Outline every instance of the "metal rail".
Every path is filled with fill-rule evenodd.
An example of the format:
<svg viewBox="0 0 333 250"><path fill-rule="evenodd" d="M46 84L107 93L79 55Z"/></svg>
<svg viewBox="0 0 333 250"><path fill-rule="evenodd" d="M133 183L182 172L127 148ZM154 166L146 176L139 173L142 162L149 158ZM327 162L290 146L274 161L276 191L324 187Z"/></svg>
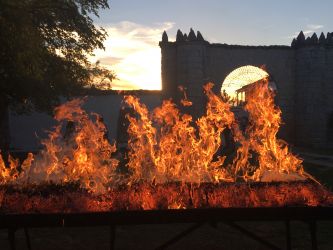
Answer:
<svg viewBox="0 0 333 250"><path fill-rule="evenodd" d="M333 207L271 207L269 208L218 208L196 209L172 210L153 210L131 211L90 212L86 213L27 214L0 214L0 228L8 229L8 233L11 249L15 249L15 230L21 228L25 229L27 244L28 248L31 249L30 239L28 233L27 228L54 227L77 227L100 226L110 226L110 249L114 249L114 245L116 233L116 226L121 225L152 224L179 223L195 223L195 225L174 237L160 247L159 249L164 249L179 240L205 223L216 224L220 222L224 223L236 229L251 238L254 239L272 249L280 249L266 241L236 224L234 222L247 221L280 221L286 223L286 248L291 250L290 227L290 221L304 221L308 223L311 235L312 243L312 249L317 249L317 242L316 231L317 233L316 221L324 220L326 221L333 220Z"/></svg>

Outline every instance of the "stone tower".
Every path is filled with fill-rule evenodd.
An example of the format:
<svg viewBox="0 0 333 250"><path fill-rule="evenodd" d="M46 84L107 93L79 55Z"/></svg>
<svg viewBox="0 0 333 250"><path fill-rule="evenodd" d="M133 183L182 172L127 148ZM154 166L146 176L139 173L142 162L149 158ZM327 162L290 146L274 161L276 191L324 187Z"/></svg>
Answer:
<svg viewBox="0 0 333 250"><path fill-rule="evenodd" d="M297 130L296 137L297 144L305 146L322 147L332 147L333 145L333 82L333 43L332 34L328 32L327 37L322 33L319 39L315 33L306 39L302 31L294 41L293 39L292 46L296 51L295 57L296 63L296 79L295 111L296 123L295 125Z"/></svg>
<svg viewBox="0 0 333 250"><path fill-rule="evenodd" d="M204 40L200 32L194 33L193 29L191 29L188 35L182 33L179 29L176 38L176 42L169 42L166 33L163 33L163 38L159 45L160 45L162 52L162 93L164 98L172 98L177 101L182 97L182 93L178 90L178 86L183 86L185 89L190 100L196 104L188 111L195 117L203 113L204 107L204 101L202 87L207 80L205 70L206 46L208 42Z"/></svg>

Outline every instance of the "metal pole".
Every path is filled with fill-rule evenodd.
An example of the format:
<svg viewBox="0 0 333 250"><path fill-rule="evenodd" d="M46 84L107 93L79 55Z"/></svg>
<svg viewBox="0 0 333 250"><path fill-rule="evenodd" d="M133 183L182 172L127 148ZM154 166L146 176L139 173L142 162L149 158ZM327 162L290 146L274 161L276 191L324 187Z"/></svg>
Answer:
<svg viewBox="0 0 333 250"><path fill-rule="evenodd" d="M286 248L287 250L291 250L291 242L290 227L290 221L288 220L285 221L286 229Z"/></svg>
<svg viewBox="0 0 333 250"><path fill-rule="evenodd" d="M262 243L264 245L269 249L275 250L279 250L280 248L265 240L262 237L258 236L252 232L248 230L233 222L222 222L225 224L235 229L236 229L241 232L245 235L257 241L258 242Z"/></svg>
<svg viewBox="0 0 333 250"><path fill-rule="evenodd" d="M27 246L28 250L32 250L31 245L30 236L28 230L28 228L24 227L24 230L26 241Z"/></svg>
<svg viewBox="0 0 333 250"><path fill-rule="evenodd" d="M16 229L12 228L8 228L8 236L10 247L11 250L15 250L16 249L15 242L15 233Z"/></svg>
<svg viewBox="0 0 333 250"><path fill-rule="evenodd" d="M110 250L114 250L115 248L115 241L116 231L116 227L115 225L111 225L110 228Z"/></svg>
<svg viewBox="0 0 333 250"><path fill-rule="evenodd" d="M316 221L310 221L309 224L311 236L311 240L312 250L316 250L318 249L317 242L316 230L317 231Z"/></svg>
<svg viewBox="0 0 333 250"><path fill-rule="evenodd" d="M179 234L169 240L162 245L156 248L156 250L161 250L165 249L171 245L177 242L189 234L197 229L203 225L202 223L198 223L193 225Z"/></svg>

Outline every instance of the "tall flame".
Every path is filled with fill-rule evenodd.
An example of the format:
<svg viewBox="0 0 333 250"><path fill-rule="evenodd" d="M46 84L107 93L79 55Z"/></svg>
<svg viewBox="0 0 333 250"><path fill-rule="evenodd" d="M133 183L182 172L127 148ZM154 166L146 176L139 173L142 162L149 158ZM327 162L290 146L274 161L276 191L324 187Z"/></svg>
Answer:
<svg viewBox="0 0 333 250"><path fill-rule="evenodd" d="M125 100L138 114L138 118L129 116L130 125L128 131L130 138L128 143L130 148L128 165L135 175L134 180L147 180L153 182L179 181L193 183L223 181L235 181L239 179L255 181L290 180L303 179L305 174L301 165L302 161L289 151L286 143L276 138L281 122L281 111L274 103L274 93L269 89L267 79L253 85L252 90L248 93L246 103L244 107L248 114L248 126L243 132L236 120L229 104L222 98L212 93L212 83L205 85L204 89L208 99L206 109L206 114L198 119L194 124L190 115L181 113L174 103L169 100L164 101L161 107L156 108L151 114L145 105L140 103L138 98L126 95ZM220 154L219 149L223 147L221 138L226 127L231 130L238 147L236 156L231 164L224 164L225 157Z"/></svg>
<svg viewBox="0 0 333 250"><path fill-rule="evenodd" d="M5 168L2 158L0 160L1 175L2 183L7 182L11 179L17 182L33 183L48 182L62 183L73 182L79 182L83 188L97 192L102 192L106 190L108 184L113 178L118 161L111 156L116 150L115 144L110 144L107 139L106 134L106 128L99 115L93 113L94 119L90 119L88 115L81 107L83 103L83 99L75 99L60 106L55 109L55 118L59 123L53 130L48 133L48 138L40 142L44 145L44 149L34 157L30 153L27 159L22 163L20 175L14 177L11 173L16 169L19 164L17 160L10 159L10 168Z"/></svg>
<svg viewBox="0 0 333 250"><path fill-rule="evenodd" d="M281 111L274 103L274 92L269 87L267 78L254 85L248 92L244 108L249 114L249 120L244 136L237 132L235 137L242 145L238 150L238 154L244 156L239 158L235 161L236 169L247 167L243 171L245 179L251 179L257 181L266 181L272 178L280 178L284 180L299 179L304 173L302 166L302 160L292 154L289 150L287 145L284 141L277 139L277 135L281 122ZM253 159L257 157L257 166L252 165L248 162L241 165L245 159L249 160L250 156Z"/></svg>
<svg viewBox="0 0 333 250"><path fill-rule="evenodd" d="M192 183L209 182L224 180L231 180L227 170L222 167L225 157L218 156L216 160L214 157L221 146L221 135L225 128L231 125L234 120L234 116L228 104L224 102L211 91L212 84L207 84L205 88L206 93L209 98L206 115L197 120L194 125L191 115L185 114L181 114L179 110L171 100L167 100L162 103L162 106L157 108L150 114L146 106L140 103L138 98L131 96L126 96L125 101L129 105L138 113L139 117L128 117L130 124L128 131L130 137L128 145L130 149L128 167L133 170L135 180L145 180L157 182L179 181Z"/></svg>
<svg viewBox="0 0 333 250"><path fill-rule="evenodd" d="M267 81L265 80L253 85L252 89L247 94L244 109L248 114L248 123L246 128L242 129L228 102L224 98L213 93L211 82L203 87L207 98L206 113L196 121L188 114L183 114L172 100L165 100L160 107L155 108L152 112L136 97L128 95L124 97L126 103L135 111L135 115L127 115L129 122L128 160L127 164L128 174L122 176L118 167L118 160L112 156L116 151L116 145L109 143L106 135L107 131L102 119L98 114L91 114L92 118L82 109L83 99L75 99L64 104L55 109L55 118L59 123L48 134L48 138L42 141L44 148L38 155L29 154L26 160L22 163L10 156L8 168L0 155L0 184L15 183L30 183L53 182L58 183L79 182L83 188L96 192L104 192L110 187L121 183L134 184L139 182L158 183L180 182L185 183L219 182L250 181L298 180L309 176L302 170L302 161L290 152L286 143L276 138L281 122L281 111L274 103L274 93L269 89ZM226 157L231 155L222 155L222 149L226 147L226 133L232 134L236 151L233 159L226 161ZM192 104L184 92L185 99L181 102L185 107Z"/></svg>

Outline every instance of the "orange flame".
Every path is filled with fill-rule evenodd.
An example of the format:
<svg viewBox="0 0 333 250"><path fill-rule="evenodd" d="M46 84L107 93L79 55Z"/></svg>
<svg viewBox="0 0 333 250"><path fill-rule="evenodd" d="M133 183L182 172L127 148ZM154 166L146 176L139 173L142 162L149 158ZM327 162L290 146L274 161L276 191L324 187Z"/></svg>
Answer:
<svg viewBox="0 0 333 250"><path fill-rule="evenodd" d="M208 98L207 110L206 115L196 121L196 126L194 126L191 115L185 114L181 114L179 110L171 100L167 100L162 103L163 106L156 108L150 115L148 109L144 105L140 103L138 98L131 96L126 96L125 100L138 114L140 118L128 117L130 124L128 131L130 138L128 144L130 149L128 167L132 169L135 177L134 180L145 180L158 183L172 181L178 181L194 183L219 181L220 180L231 180L227 170L222 167L225 158L220 156L215 160L214 157L221 145L221 135L224 129L229 126L234 120L234 116L228 104L224 102L211 91L212 84L209 84L204 87Z"/></svg>
<svg viewBox="0 0 333 250"><path fill-rule="evenodd" d="M99 115L93 114L95 121L89 118L88 114L81 108L83 101L82 99L75 99L56 108L56 112L55 119L60 122L53 132L50 133L48 139L43 141L45 148L41 153L34 166L34 172L38 174L45 174L44 179L56 182L80 182L84 188L99 192L104 190L114 174L118 161L112 158L112 153L116 152L116 146L108 142L106 135L106 128ZM64 135L60 132L64 127L66 121L67 123Z"/></svg>
<svg viewBox="0 0 333 250"><path fill-rule="evenodd" d="M281 122L281 111L274 103L274 93L269 89L267 81L254 84L247 94L244 109L248 114L248 123L246 129L242 130L229 104L224 98L213 93L211 82L203 87L207 98L206 113L195 122L189 114L182 114L175 104L170 100L163 101L162 105L151 112L147 108L136 96L125 96L125 102L136 111L136 116L127 115L129 122L128 161L127 166L130 173L124 177L117 172L118 161L111 156L116 152L116 146L108 142L106 134L106 128L100 116L92 113L92 119L81 107L85 100L75 99L55 108L55 118L59 124L48 134L48 138L42 141L45 149L36 155L29 154L26 160L22 163L10 156L8 168L0 155L0 184L15 183L30 183L53 182L58 183L79 182L83 188L96 192L105 192L109 187L122 183L134 184L142 181L150 183L160 183L177 182L198 184L206 182L236 181L240 179L246 181L257 181L296 180L311 177L304 172L301 165L302 161L290 152L285 142L276 138ZM226 146L223 139L226 135L226 128L232 134L235 142L236 152L233 160L226 162L226 155L221 155L221 149ZM183 105L187 106L191 104L184 91ZM176 200L171 207L183 207ZM146 200L147 204L154 202Z"/></svg>
<svg viewBox="0 0 333 250"><path fill-rule="evenodd" d="M175 104L168 100L163 102L162 106L157 108L150 114L145 105L140 103L138 98L131 96L125 97L125 101L138 113L139 118L129 117L130 125L128 131L130 138L128 143L130 150L128 167L132 169L135 177L133 180L144 180L154 182L180 181L193 183L223 181L235 181L239 179L256 181L291 180L304 179L305 174L301 165L302 161L291 153L289 151L286 143L276 138L281 122L281 110L274 103L274 95L268 86L267 80L256 84L248 94L244 109L248 112L249 120L246 130L242 132L228 103L211 91L213 84L209 83L203 87L208 98L205 115L199 118L194 124L190 115L180 113ZM232 164L224 165L225 156L221 156L218 151L222 146L221 137L226 127L231 128L235 141L239 144L236 155Z"/></svg>
<svg viewBox="0 0 333 250"><path fill-rule="evenodd" d="M112 154L117 150L115 144L110 144L105 136L106 128L99 115L93 113L95 121L91 120L88 115L81 107L83 103L83 99L75 99L60 106L55 109L55 119L60 123L49 134L48 138L41 141L45 148L34 158L32 154L28 154L27 159L22 163L20 175L16 172L17 177L13 175L14 169L17 171L18 161L10 157L10 167L6 168L2 158L0 160L1 177L2 183L12 181L16 181L38 183L45 181L49 181L57 183L76 182L80 182L82 187L95 192L102 192L106 190L108 184L112 180L118 161L112 158Z"/></svg>
<svg viewBox="0 0 333 250"><path fill-rule="evenodd" d="M237 157L234 162L236 172L242 172L242 176L245 180L250 179L255 181L288 180L303 179L304 172L302 166L302 160L295 156L288 150L288 146L284 141L277 139L277 135L281 122L281 111L274 103L274 92L269 89L268 80L264 80L256 84L248 91L244 108L248 113L249 122L244 135L239 130L235 132L235 137L237 141L241 143L237 153ZM250 164L248 159L253 159L257 156L257 165Z"/></svg>

